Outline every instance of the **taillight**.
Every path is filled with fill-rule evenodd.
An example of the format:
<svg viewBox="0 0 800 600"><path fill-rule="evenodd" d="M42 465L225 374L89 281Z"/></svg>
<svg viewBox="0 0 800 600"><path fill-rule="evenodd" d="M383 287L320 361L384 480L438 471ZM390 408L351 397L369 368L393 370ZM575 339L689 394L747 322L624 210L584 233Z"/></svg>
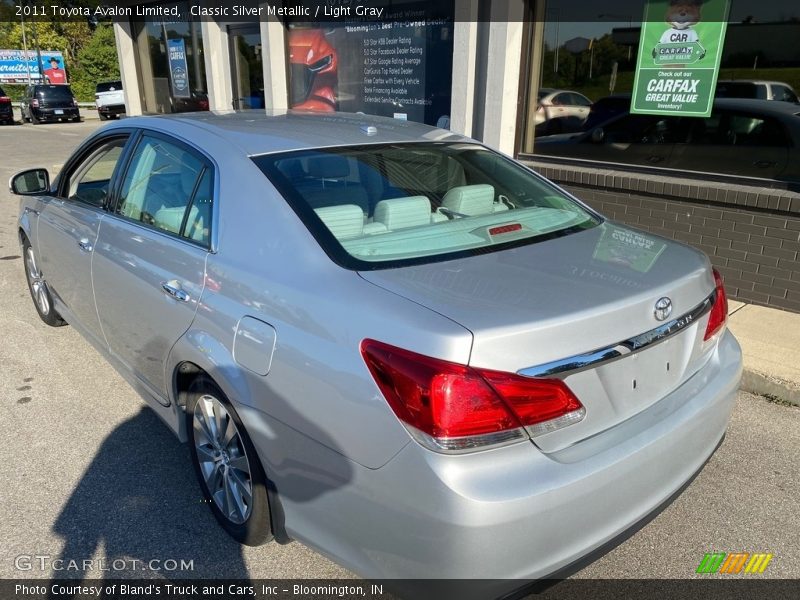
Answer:
<svg viewBox="0 0 800 600"><path fill-rule="evenodd" d="M38 108L39 106L39 102L37 98L33 98L31 103L33 107Z"/></svg>
<svg viewBox="0 0 800 600"><path fill-rule="evenodd" d="M78 107L78 103L77 99L73 98L72 102L74 107Z"/></svg>
<svg viewBox="0 0 800 600"><path fill-rule="evenodd" d="M518 441L580 421L585 413L584 407L561 380L527 378L515 374L474 368L422 355L373 340L366 339L361 344L361 352L369 370L394 413L406 425L417 440L428 448L439 451L462 451Z"/></svg>
<svg viewBox="0 0 800 600"><path fill-rule="evenodd" d="M728 308L727 296L724 287L723 279L719 272L714 267L713 272L715 283L715 290L714 301L710 312L706 330L704 337L705 342L721 330L727 320Z"/></svg>
<svg viewBox="0 0 800 600"><path fill-rule="evenodd" d="M0 104L9 104L11 103L11 99L9 97L5 96L0 96Z"/></svg>

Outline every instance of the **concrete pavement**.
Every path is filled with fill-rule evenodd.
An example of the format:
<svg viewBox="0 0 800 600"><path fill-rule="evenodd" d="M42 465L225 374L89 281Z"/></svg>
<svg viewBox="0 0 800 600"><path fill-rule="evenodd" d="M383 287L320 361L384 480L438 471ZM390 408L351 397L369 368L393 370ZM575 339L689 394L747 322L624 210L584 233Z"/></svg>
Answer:
<svg viewBox="0 0 800 600"><path fill-rule="evenodd" d="M729 302L729 327L742 347L744 359L743 390L800 405L800 314L749 304L733 301Z"/></svg>

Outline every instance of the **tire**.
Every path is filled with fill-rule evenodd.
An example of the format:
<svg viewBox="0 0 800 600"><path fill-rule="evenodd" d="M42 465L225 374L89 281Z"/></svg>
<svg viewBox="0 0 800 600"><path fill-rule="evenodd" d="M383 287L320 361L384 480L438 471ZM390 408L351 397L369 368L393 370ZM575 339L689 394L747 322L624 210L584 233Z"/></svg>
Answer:
<svg viewBox="0 0 800 600"><path fill-rule="evenodd" d="M98 113L101 121L107 121L109 118L109 116L105 114L101 113Z"/></svg>
<svg viewBox="0 0 800 600"><path fill-rule="evenodd" d="M23 254L26 279L31 297L38 314L42 321L48 325L54 327L59 327L67 324L65 320L60 316L54 307L53 301L46 282L42 274L39 270L35 255L29 241L25 238L23 242Z"/></svg>
<svg viewBox="0 0 800 600"><path fill-rule="evenodd" d="M41 123L40 119L38 119L32 112L30 113L29 114L29 120L32 125L36 125Z"/></svg>
<svg viewBox="0 0 800 600"><path fill-rule="evenodd" d="M270 512L265 475L255 449L236 412L218 386L207 376L202 375L195 379L189 387L186 405L187 430L194 469L205 498L218 522L227 533L241 544L252 546L260 545L272 539ZM217 423L221 424L222 434L215 434L219 429ZM246 502L248 490L250 494L250 503Z"/></svg>

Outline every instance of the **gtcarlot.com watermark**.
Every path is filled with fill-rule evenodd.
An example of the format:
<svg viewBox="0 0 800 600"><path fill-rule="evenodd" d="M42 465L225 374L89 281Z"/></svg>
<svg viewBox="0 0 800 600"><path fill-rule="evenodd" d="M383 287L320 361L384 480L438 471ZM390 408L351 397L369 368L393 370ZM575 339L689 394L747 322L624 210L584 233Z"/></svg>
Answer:
<svg viewBox="0 0 800 600"><path fill-rule="evenodd" d="M15 568L20 571L39 571L76 572L99 571L109 572L130 571L160 571L171 572L194 571L194 561L182 559L158 559L144 560L129 558L118 558L110 560L104 558L75 560L62 558L41 554L23 554L15 557L14 562Z"/></svg>

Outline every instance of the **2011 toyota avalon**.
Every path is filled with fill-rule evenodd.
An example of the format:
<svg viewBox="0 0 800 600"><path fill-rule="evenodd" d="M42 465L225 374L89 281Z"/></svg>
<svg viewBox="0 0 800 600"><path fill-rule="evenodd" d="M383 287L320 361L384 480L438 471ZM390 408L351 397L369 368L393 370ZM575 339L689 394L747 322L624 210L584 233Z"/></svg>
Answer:
<svg viewBox="0 0 800 600"><path fill-rule="evenodd" d="M250 112L128 119L107 125L80 146L51 185L46 170L36 169L14 176L10 187L21 196L19 234L30 291L40 317L50 325L72 324L123 374L181 439L189 442L201 487L220 525L243 544L300 539L360 574L372 578L497 578L507 587L552 574L621 534L672 496L704 465L724 436L741 375L741 350L727 329L724 285L704 254L681 244L612 223L534 172L472 140L416 123L356 115L292 113L259 116Z"/></svg>

